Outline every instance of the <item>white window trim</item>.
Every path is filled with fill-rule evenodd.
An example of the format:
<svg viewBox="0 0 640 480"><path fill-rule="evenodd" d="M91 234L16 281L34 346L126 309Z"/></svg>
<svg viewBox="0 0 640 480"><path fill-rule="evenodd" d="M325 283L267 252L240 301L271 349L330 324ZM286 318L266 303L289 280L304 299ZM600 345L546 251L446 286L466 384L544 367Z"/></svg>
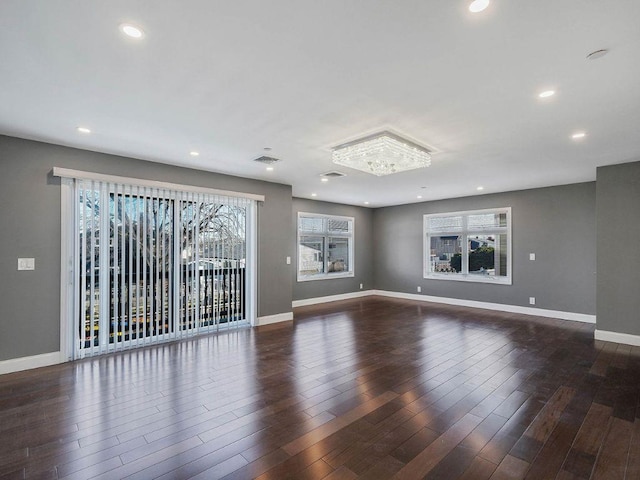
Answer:
<svg viewBox="0 0 640 480"><path fill-rule="evenodd" d="M354 254L355 234L355 218L346 216L313 213L307 212L298 212L296 228L297 233L296 256L296 265L297 281L301 282L321 280L327 280L341 278L350 278L355 276L355 258ZM332 234L331 237L350 238L349 247L349 272L330 273L326 272L327 261L326 254L324 259L325 267L325 273L309 275L301 275L299 262L300 260L300 248L301 232L299 226L301 217L329 218L334 219L350 221L352 228L351 235ZM316 235L325 237L329 234L323 233L319 234L312 232L305 233L305 235Z"/></svg>
<svg viewBox="0 0 640 480"><path fill-rule="evenodd" d="M513 256L512 247L512 224L511 207L498 207L496 208L427 214L423 215L423 277L426 279L456 281L478 283L484 283L498 285L512 285L512 260ZM449 231L440 231L436 232L437 236L459 236L463 237L462 246L462 257L468 256L468 247L467 242L463 239L475 233L493 233L497 231L505 231L507 234L507 273L506 277L493 277L459 273L453 274L429 272L430 264L429 260L431 247L430 242L431 236L428 230L428 220L433 217L463 216L463 227L457 230L453 229ZM507 213L507 228L467 229L466 224L466 217L470 215L488 213Z"/></svg>

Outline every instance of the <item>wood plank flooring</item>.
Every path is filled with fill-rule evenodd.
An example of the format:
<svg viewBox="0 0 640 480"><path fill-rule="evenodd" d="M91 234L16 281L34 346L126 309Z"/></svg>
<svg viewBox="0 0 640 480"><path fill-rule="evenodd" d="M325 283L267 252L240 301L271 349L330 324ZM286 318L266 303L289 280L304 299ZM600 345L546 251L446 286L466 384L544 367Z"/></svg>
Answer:
<svg viewBox="0 0 640 480"><path fill-rule="evenodd" d="M0 376L0 479L256 479L460 479L471 480L524 479L640 479L640 348L593 341L593 325L567 321L377 297L371 297L296 309L294 323L230 332L24 372Z"/></svg>

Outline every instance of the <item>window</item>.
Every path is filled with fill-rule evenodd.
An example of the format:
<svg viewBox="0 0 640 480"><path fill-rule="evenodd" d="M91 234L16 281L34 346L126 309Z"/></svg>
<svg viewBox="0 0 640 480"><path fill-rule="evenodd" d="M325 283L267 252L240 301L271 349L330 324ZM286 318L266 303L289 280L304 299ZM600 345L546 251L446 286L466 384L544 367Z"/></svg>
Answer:
<svg viewBox="0 0 640 480"><path fill-rule="evenodd" d="M424 215L425 253L424 278L455 280L505 284L511 284L511 209L507 207L496 209Z"/></svg>
<svg viewBox="0 0 640 480"><path fill-rule="evenodd" d="M304 213L298 213L298 281L322 279L354 276L353 254L354 222L353 217L343 217Z"/></svg>

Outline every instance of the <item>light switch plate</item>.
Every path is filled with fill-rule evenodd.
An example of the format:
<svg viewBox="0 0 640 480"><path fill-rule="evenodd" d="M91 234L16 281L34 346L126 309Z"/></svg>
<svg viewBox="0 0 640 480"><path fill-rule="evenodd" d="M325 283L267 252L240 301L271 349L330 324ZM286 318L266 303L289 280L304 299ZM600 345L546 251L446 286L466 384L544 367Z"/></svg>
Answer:
<svg viewBox="0 0 640 480"><path fill-rule="evenodd" d="M18 258L18 270L35 270L35 259L33 258Z"/></svg>
<svg viewBox="0 0 640 480"><path fill-rule="evenodd" d="M530 253L529 256L529 260L534 261L536 260L536 254L534 253Z"/></svg>

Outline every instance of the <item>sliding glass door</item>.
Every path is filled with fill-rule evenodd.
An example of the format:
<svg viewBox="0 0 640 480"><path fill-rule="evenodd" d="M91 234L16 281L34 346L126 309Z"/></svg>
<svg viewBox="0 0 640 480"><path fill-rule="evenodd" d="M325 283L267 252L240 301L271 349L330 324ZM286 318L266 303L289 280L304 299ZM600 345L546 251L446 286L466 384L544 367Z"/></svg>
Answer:
<svg viewBox="0 0 640 480"><path fill-rule="evenodd" d="M71 331L72 357L78 358L217 330L250 325L251 284L248 280L247 269L253 266L250 232L255 228L255 202L250 199L136 186L91 180L75 179L71 185L73 191L72 212L68 217L72 225L71 271L69 300L73 326Z"/></svg>

